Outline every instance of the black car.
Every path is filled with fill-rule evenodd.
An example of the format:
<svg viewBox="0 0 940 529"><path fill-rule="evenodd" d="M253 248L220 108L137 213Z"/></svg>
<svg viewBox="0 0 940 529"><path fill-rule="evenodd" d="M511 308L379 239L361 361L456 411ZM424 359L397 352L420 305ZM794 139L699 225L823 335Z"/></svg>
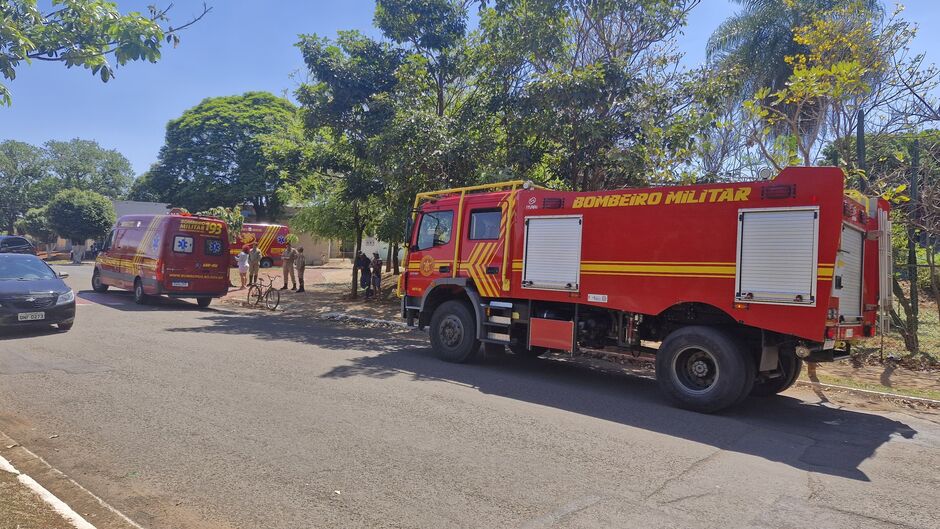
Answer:
<svg viewBox="0 0 940 529"><path fill-rule="evenodd" d="M15 253L36 255L37 253L35 247L25 238L20 236L4 235L0 235L0 253Z"/></svg>
<svg viewBox="0 0 940 529"><path fill-rule="evenodd" d="M0 329L31 324L55 324L60 330L67 331L73 326L75 314L75 293L61 280L68 275L59 275L37 256L25 254L0 253Z"/></svg>

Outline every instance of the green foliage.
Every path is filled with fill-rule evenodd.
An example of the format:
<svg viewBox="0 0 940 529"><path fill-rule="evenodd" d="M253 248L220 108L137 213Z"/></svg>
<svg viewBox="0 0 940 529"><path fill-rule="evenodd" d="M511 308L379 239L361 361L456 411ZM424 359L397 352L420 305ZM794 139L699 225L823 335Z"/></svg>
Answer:
<svg viewBox="0 0 940 529"><path fill-rule="evenodd" d="M130 188L134 178L132 166L125 156L116 150L102 148L97 142L91 140L73 139L69 141L49 141L44 144L45 163L53 178L49 183L54 188L49 196L62 189L72 189L89 190L114 199L123 199Z"/></svg>
<svg viewBox="0 0 940 529"><path fill-rule="evenodd" d="M194 215L217 218L226 222L228 228L229 242L232 243L236 242L244 224L244 218L240 207L237 206L229 208L219 206L195 213Z"/></svg>
<svg viewBox="0 0 940 529"><path fill-rule="evenodd" d="M0 142L0 223L0 228L12 233L15 221L29 209L41 205L39 199L41 183L47 175L47 171L42 150L29 144L11 140Z"/></svg>
<svg viewBox="0 0 940 529"><path fill-rule="evenodd" d="M24 233L40 243L50 244L56 242L57 234L50 224L47 212L47 208L30 208L16 224L17 231Z"/></svg>
<svg viewBox="0 0 940 529"><path fill-rule="evenodd" d="M61 191L55 195L46 208L49 224L55 232L77 244L84 244L86 240L100 237L106 234L114 224L116 220L114 209L110 200L102 195L91 191L70 189Z"/></svg>
<svg viewBox="0 0 940 529"><path fill-rule="evenodd" d="M34 0L6 0L0 4L0 75L9 80L15 79L17 69L23 62L29 63L33 60L62 63L68 68L84 67L105 82L114 77L114 68L133 61L156 62L160 58L162 45L169 42L175 47L179 41L178 32L202 18L210 9L204 6L202 13L190 21L175 28L167 25L169 7L162 9L150 5L147 16L136 12L121 14L114 2L103 0L52 0L49 12L43 12ZM0 104L10 104L11 100L9 90L0 83ZM109 54L114 60L114 67L108 60Z"/></svg>
<svg viewBox="0 0 940 529"><path fill-rule="evenodd" d="M200 210L227 204L252 204L259 218L276 217L281 207L276 195L283 175L269 169L269 161L265 156L265 140L288 129L296 119L296 108L287 100L266 92L249 92L242 95L208 98L167 124L165 145L161 149L158 161L133 189L132 196L154 198L193 210Z"/></svg>

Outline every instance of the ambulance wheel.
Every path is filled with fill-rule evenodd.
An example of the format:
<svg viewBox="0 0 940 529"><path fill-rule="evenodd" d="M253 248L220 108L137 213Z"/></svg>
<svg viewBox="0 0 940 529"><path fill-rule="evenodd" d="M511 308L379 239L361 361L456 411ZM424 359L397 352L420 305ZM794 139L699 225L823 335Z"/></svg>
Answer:
<svg viewBox="0 0 940 529"><path fill-rule="evenodd" d="M734 405L748 395L753 387L756 370L753 359L733 336L714 328L701 326L692 326L679 329L668 335L656 355L656 376L659 387L678 407L704 413L712 413Z"/></svg>
<svg viewBox="0 0 940 529"><path fill-rule="evenodd" d="M438 357L445 361L457 363L464 363L472 360L481 345L476 337L474 318L468 305L460 301L452 300L443 303L434 311L430 324L430 338L432 346Z"/></svg>
<svg viewBox="0 0 940 529"><path fill-rule="evenodd" d="M107 291L109 287L108 285L101 282L100 271L99 269L95 268L93 272L92 281L92 287L95 292L103 293Z"/></svg>
<svg viewBox="0 0 940 529"><path fill-rule="evenodd" d="M536 358L541 356L549 350L544 347L536 346L528 348L522 343L513 343L509 346L514 355L526 358Z"/></svg>
<svg viewBox="0 0 940 529"><path fill-rule="evenodd" d="M197 305L201 308L205 308L209 307L210 303L211 303L212 299L211 297L200 297L196 299L197 303Z"/></svg>
<svg viewBox="0 0 940 529"><path fill-rule="evenodd" d="M273 262L274 261L269 258L262 258L260 262L260 267L263 268L270 268L273 266Z"/></svg>
<svg viewBox="0 0 940 529"><path fill-rule="evenodd" d="M803 361L795 355L795 351L788 349L779 351L778 358L778 363L780 375L773 378L759 379L755 382L754 386L750 393L752 396L763 397L773 396L786 390L792 386L798 378L802 370Z"/></svg>
<svg viewBox="0 0 940 529"><path fill-rule="evenodd" d="M141 305L148 303L149 297L144 291L141 279L139 277L135 280L133 293L134 295L134 303Z"/></svg>

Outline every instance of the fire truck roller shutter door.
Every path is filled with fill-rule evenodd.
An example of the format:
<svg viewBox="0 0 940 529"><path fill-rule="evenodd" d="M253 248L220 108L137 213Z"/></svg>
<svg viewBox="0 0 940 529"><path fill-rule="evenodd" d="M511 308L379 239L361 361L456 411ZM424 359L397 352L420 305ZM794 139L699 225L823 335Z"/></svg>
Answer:
<svg viewBox="0 0 940 529"><path fill-rule="evenodd" d="M582 216L538 216L528 217L525 221L525 231L522 282L523 288L535 289L579 291L581 260Z"/></svg>
<svg viewBox="0 0 940 529"><path fill-rule="evenodd" d="M862 232L843 224L840 245L836 261L836 280L833 284L833 295L839 297L839 314L847 320L856 320L861 318L863 245L864 237Z"/></svg>
<svg viewBox="0 0 940 529"><path fill-rule="evenodd" d="M772 208L739 210L737 260L736 299L747 302L815 305L817 271L818 207L796 207L792 208Z"/></svg>

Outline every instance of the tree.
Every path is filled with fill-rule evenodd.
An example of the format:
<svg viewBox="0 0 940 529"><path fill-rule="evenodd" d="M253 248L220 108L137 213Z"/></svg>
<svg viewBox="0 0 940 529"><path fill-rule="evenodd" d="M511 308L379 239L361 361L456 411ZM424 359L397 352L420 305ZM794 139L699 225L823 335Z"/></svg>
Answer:
<svg viewBox="0 0 940 529"><path fill-rule="evenodd" d="M53 178L54 189L52 193L65 189L76 189L93 191L113 199L120 199L125 197L134 179L133 169L127 158L116 150L103 148L95 141L75 138L69 141L49 141L45 143L45 163Z"/></svg>
<svg viewBox="0 0 940 529"><path fill-rule="evenodd" d="M220 207L216 207L203 211L197 212L196 215L217 218L226 222L228 230L229 242L234 244L238 239L244 222L244 218L240 207L236 206L230 208Z"/></svg>
<svg viewBox="0 0 940 529"><path fill-rule="evenodd" d="M0 142L0 220L2 228L9 233L13 232L15 222L29 209L39 205L37 198L39 184L47 176L47 170L43 158L43 153L41 149L26 143L10 140Z"/></svg>
<svg viewBox="0 0 940 529"><path fill-rule="evenodd" d="M133 61L144 60L152 63L159 60L163 43L179 44L179 32L195 23L211 10L204 4L201 12L184 24L174 27L169 24L168 13L172 5L162 9L150 5L148 16L136 12L121 14L114 2L103 0L53 0L49 11L43 12L37 5L37 0L8 0L0 3L0 73L8 80L15 79L17 69L21 64L33 61L58 62L69 68L82 67L89 70L105 83L114 77L114 68ZM0 104L11 104L11 98L7 88L0 83ZM108 56L113 56L115 67L109 63Z"/></svg>
<svg viewBox="0 0 940 529"><path fill-rule="evenodd" d="M51 253L52 247L56 242L57 236L56 232L51 226L48 219L47 208L30 208L16 224L17 230L31 237L38 242L46 245L46 249L47 255Z"/></svg>
<svg viewBox="0 0 940 529"><path fill-rule="evenodd" d="M819 13L841 7L849 6L873 12L881 9L880 2L876 0L732 0L743 7L741 11L721 23L711 36L705 49L711 62L724 62L741 68L743 98L751 98L759 89L766 88L773 92L784 88L794 68L785 58L807 53L806 45L794 40L794 28L806 26Z"/></svg>
<svg viewBox="0 0 940 529"><path fill-rule="evenodd" d="M113 205L109 199L100 194L90 191L70 189L61 191L55 195L46 208L50 226L59 234L72 242L73 248L73 262L80 262L84 249L84 245L87 240L97 238L106 234L115 223L116 217Z"/></svg>
<svg viewBox="0 0 940 529"><path fill-rule="evenodd" d="M281 182L279 173L269 170L269 162L264 155L264 138L286 130L296 118L296 108L287 100L266 92L249 92L242 95L208 98L167 124L165 144L160 151L158 161L134 188L134 196L151 196L191 210L200 210L218 206L250 203L258 218L275 218L281 206L276 193Z"/></svg>

